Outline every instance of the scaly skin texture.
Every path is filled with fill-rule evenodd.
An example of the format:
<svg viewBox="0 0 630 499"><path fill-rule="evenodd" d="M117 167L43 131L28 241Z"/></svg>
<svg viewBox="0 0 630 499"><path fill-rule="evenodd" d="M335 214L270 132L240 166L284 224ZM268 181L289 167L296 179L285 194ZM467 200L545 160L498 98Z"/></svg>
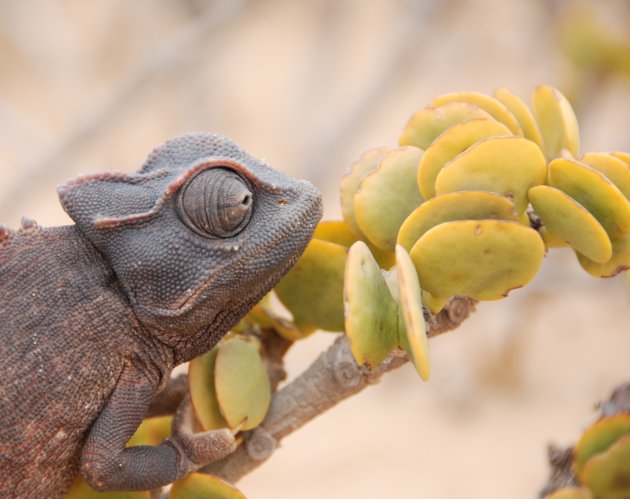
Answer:
<svg viewBox="0 0 630 499"><path fill-rule="evenodd" d="M163 485L231 452L236 444L228 431L208 432L192 436L175 429L174 437L155 447L124 447L143 418L155 393L164 386L173 367L209 350L293 265L310 239L321 214L321 199L313 186L273 170L221 136L199 133L174 139L153 151L137 174L104 174L78 178L59 189L61 203L77 225L44 229L27 220L17 232L0 227L0 498L63 497L78 470L98 490L143 490Z"/></svg>

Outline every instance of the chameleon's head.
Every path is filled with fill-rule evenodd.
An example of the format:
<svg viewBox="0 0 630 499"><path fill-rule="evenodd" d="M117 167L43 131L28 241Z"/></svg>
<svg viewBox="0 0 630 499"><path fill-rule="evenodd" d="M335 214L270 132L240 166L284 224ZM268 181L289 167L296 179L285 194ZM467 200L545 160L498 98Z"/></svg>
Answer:
<svg viewBox="0 0 630 499"><path fill-rule="evenodd" d="M138 319L149 329L173 335L196 334L202 327L217 340L230 327L286 273L308 244L322 211L320 194L309 182L292 179L253 158L227 139L215 134L193 133L171 140L154 150L137 174L104 174L81 177L58 189L62 205L83 233L98 249L112 268Z"/></svg>

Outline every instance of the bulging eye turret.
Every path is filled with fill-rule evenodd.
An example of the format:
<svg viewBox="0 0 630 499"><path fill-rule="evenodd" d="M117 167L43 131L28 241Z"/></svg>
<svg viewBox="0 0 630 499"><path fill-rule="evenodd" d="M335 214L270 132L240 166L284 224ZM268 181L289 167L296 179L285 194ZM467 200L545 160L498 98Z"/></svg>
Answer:
<svg viewBox="0 0 630 499"><path fill-rule="evenodd" d="M178 199L180 215L186 225L199 234L207 237L228 238L236 235L243 230L249 221L253 210L254 196L251 187L238 173L226 167L214 167L202 171L190 179L183 187Z"/></svg>

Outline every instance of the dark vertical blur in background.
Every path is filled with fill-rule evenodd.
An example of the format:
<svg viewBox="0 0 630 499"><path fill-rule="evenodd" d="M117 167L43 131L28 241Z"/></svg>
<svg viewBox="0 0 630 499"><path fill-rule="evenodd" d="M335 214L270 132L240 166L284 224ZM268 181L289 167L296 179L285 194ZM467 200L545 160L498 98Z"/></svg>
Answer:
<svg viewBox="0 0 630 499"><path fill-rule="evenodd" d="M236 140L251 153L292 174L312 180L325 194L326 218L338 218L337 186L342 175L364 149L393 144L409 116L439 94L457 90L491 91L506 86L527 100L533 87L544 82L558 87L573 101L581 124L583 150L630 150L630 5L627 1L491 0L312 0L304 3L287 0L90 0L4 0L0 2L0 221L15 227L24 214L47 226L70 222L57 203L55 187L76 173L137 169L150 149L168 138L192 130L218 131ZM388 497L473 498L531 497L546 479L545 446L549 440L568 445L593 416L592 405L630 374L630 290L624 275L604 282L585 276L568 250L550 254L534 283L503 301L483 304L477 314L457 332L432 341L434 368L431 383L422 385L410 368L389 376L379 385L325 415L285 441L273 459L239 485L250 498ZM333 337L322 332L296 347L288 362L293 376Z"/></svg>

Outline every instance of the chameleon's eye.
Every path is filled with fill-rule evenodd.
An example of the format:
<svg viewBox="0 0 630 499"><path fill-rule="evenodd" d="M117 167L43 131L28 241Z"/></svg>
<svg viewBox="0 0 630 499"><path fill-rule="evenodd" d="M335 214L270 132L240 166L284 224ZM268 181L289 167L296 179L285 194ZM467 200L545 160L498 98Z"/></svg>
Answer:
<svg viewBox="0 0 630 499"><path fill-rule="evenodd" d="M227 238L238 234L247 224L251 216L253 205L253 194L251 188L239 174L226 168L216 167L202 171L187 182L179 196L179 206L180 216L187 225L201 235L214 237Z"/></svg>

